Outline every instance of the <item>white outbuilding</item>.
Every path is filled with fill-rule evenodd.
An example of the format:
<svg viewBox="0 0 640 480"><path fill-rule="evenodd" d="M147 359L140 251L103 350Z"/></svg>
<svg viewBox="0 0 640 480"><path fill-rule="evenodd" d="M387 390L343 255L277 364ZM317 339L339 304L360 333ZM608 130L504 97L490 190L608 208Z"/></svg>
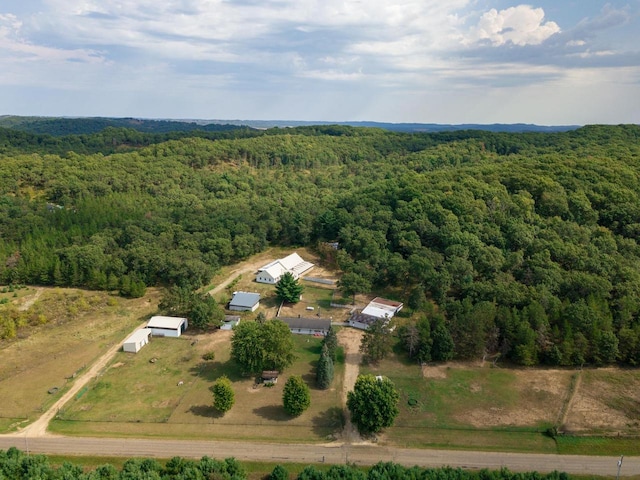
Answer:
<svg viewBox="0 0 640 480"><path fill-rule="evenodd" d="M261 268L256 276L256 282L261 283L276 284L286 272L291 273L296 280L299 276L313 268L314 264L304 260L296 253L292 253L286 257L276 260L275 260Z"/></svg>
<svg viewBox="0 0 640 480"><path fill-rule="evenodd" d="M123 346L123 351L125 352L136 353L147 344L149 343L149 339L152 333L151 329L147 328L142 328L134 332L124 341Z"/></svg>
<svg viewBox="0 0 640 480"><path fill-rule="evenodd" d="M188 326L188 322L187 318L180 317L158 316L153 316L147 324L147 328L151 329L152 335L156 336L175 337L180 337L183 332L185 331Z"/></svg>
<svg viewBox="0 0 640 480"><path fill-rule="evenodd" d="M253 312L259 307L260 297L259 293L246 292L240 291L233 292L233 296L229 304L229 310L236 311L249 311Z"/></svg>

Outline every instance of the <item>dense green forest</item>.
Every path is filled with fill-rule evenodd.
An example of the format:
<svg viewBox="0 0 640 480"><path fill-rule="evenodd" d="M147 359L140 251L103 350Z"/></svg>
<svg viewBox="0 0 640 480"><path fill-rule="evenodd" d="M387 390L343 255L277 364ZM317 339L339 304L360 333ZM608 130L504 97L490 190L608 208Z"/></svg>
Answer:
<svg viewBox="0 0 640 480"><path fill-rule="evenodd" d="M386 291L429 320L434 328L445 324L455 344L455 357L463 359L498 353L516 363L562 365L640 363L640 126L590 126L563 133L494 133L477 131L407 134L341 126L322 126L260 131L246 129L178 135L172 139L125 129L108 129L96 134L59 137L0 129L0 282L89 287L135 294L141 285L176 285L195 288L207 283L217 268L261 251L268 245L313 246L325 241L339 241L338 265L344 272L342 287L352 292ZM434 341L427 328L421 339L426 346Z"/></svg>
<svg viewBox="0 0 640 480"><path fill-rule="evenodd" d="M85 469L80 465L74 463L66 462L59 466L52 466L47 457L40 455L28 455L14 447L6 451L0 450L0 478L10 480L136 480L140 479L153 480L244 480L248 477L245 468L234 458L220 460L204 457L199 460L192 460L176 457L167 461L164 465L154 459L132 459L125 461L120 471L108 463L91 470ZM540 474L536 472L522 473L514 473L505 468L498 471L492 471L485 469L478 471L466 471L459 468L421 468L416 466L408 468L398 464L380 462L367 470L353 465L335 465L321 469L315 466L307 466L296 476L291 476L285 467L277 465L270 474L263 477L269 480L287 480L292 477L298 480L467 480L570 480L570 476L565 473L555 472L547 474Z"/></svg>

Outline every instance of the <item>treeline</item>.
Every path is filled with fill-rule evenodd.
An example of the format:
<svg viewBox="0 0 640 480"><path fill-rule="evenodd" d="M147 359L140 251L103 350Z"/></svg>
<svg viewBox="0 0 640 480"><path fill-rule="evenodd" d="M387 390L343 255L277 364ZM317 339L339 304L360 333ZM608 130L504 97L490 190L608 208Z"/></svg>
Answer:
<svg viewBox="0 0 640 480"><path fill-rule="evenodd" d="M454 343L454 358L477 358L486 354L499 355L521 365L568 365L621 363L640 364L640 126L589 126L571 132L510 134L469 131L414 135L340 126L325 126L229 133L244 138L208 139L195 136L151 144L120 153L53 153L34 136L12 143L0 157L0 283L56 285L115 290L134 296L147 285L175 285L192 288L207 283L217 268L259 252L269 245L313 246L325 241L339 241L338 264L344 273L340 286L349 293L380 291L397 297L430 323L432 332L422 326L421 357L427 360L435 338L442 338L444 324ZM105 145L108 131L87 137Z"/></svg>
<svg viewBox="0 0 640 480"><path fill-rule="evenodd" d="M0 450L0 478L11 480L136 480L144 478L146 480L205 480L209 479L226 480L244 480L248 477L245 468L235 459L216 460L205 456L198 460L191 460L178 457L172 458L163 465L155 459L128 459L120 470L109 464L101 465L91 471L75 463L65 462L59 466L52 466L45 455L28 455L13 447L5 451ZM569 480L571 477L565 473L555 472L547 474L540 474L536 472L522 473L514 473L505 468L498 471L492 471L485 469L478 471L467 471L452 467L436 468L405 467L398 464L381 462L366 470L350 465L335 465L325 469L320 469L314 466L307 466L295 478L299 480L501 480ZM272 472L264 477L270 480L288 480L292 477L284 466L277 465Z"/></svg>

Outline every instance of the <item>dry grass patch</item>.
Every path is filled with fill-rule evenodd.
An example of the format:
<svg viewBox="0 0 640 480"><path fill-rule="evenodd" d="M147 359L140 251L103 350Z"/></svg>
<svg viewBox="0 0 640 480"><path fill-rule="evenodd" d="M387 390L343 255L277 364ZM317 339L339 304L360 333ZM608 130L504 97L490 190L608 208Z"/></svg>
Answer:
<svg viewBox="0 0 640 480"><path fill-rule="evenodd" d="M47 323L21 331L17 339L0 343L2 359L0 363L0 396L3 400L0 427L3 431L15 429L15 419L32 420L45 411L47 407L55 401L83 368L94 361L115 342L122 341L131 330L141 322L144 317L155 311L157 303L157 292L151 291L145 299L128 300L113 297L103 292L90 292L72 289L44 289L35 303L28 308L29 314L46 315ZM54 394L47 393L52 388L58 388Z"/></svg>
<svg viewBox="0 0 640 480"><path fill-rule="evenodd" d="M575 393L563 430L575 433L598 433L603 432L640 435L640 371L628 369L608 368L582 370L582 379Z"/></svg>

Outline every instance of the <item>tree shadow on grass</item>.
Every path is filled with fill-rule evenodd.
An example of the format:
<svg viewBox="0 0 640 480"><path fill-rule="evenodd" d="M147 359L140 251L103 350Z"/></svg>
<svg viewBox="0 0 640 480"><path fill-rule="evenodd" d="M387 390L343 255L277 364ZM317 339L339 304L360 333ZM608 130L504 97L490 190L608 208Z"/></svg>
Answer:
<svg viewBox="0 0 640 480"><path fill-rule="evenodd" d="M194 376L196 376L208 381L213 382L223 375L227 376L231 382L235 382L244 380L248 377L243 376L235 362L204 361L199 363L190 369L190 373Z"/></svg>
<svg viewBox="0 0 640 480"><path fill-rule="evenodd" d="M286 413L281 405L269 405L267 406L259 407L254 409L253 412L257 415L263 418L268 420L281 421L286 421L292 418Z"/></svg>
<svg viewBox="0 0 640 480"><path fill-rule="evenodd" d="M345 421L343 409L339 407L331 407L312 418L313 432L319 436L326 436L330 432L340 432L344 427Z"/></svg>
<svg viewBox="0 0 640 480"><path fill-rule="evenodd" d="M189 411L193 414L198 416L217 419L218 418L222 418L224 414L220 412L211 405L195 405L190 407Z"/></svg>

